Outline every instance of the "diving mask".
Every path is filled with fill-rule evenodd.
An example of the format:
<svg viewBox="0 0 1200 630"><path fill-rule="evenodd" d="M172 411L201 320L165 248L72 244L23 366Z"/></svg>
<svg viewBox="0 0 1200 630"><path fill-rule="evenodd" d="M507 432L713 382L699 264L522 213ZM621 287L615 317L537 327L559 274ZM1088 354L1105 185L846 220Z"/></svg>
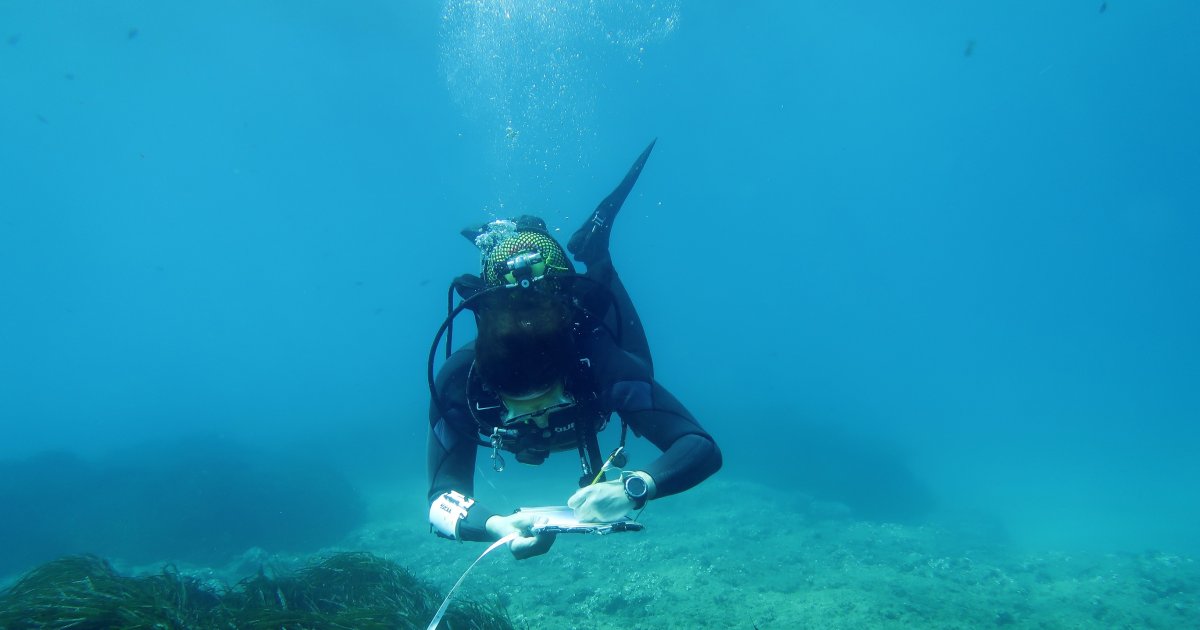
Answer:
<svg viewBox="0 0 1200 630"><path fill-rule="evenodd" d="M576 406L577 402L565 390L561 382L543 391L519 397L502 396L506 411L502 422L505 427L520 423L532 422L540 428L548 427L548 416L552 413Z"/></svg>

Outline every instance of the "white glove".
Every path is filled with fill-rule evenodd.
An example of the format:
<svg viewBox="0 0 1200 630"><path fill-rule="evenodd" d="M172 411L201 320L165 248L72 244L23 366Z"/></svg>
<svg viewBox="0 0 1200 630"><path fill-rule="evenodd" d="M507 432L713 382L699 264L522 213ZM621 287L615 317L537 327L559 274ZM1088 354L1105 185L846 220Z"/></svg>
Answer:
<svg viewBox="0 0 1200 630"><path fill-rule="evenodd" d="M576 518L584 522L611 522L626 516L634 509L634 502L626 495L623 482L619 479L595 484L579 489L568 500L567 505L574 509Z"/></svg>
<svg viewBox="0 0 1200 630"><path fill-rule="evenodd" d="M542 533L534 534L529 530L534 524L535 514L518 512L508 516L495 515L489 518L485 525L486 530L497 540L514 531L519 532L519 536L508 543L511 554L518 560L525 559L546 553L555 541L555 533Z"/></svg>

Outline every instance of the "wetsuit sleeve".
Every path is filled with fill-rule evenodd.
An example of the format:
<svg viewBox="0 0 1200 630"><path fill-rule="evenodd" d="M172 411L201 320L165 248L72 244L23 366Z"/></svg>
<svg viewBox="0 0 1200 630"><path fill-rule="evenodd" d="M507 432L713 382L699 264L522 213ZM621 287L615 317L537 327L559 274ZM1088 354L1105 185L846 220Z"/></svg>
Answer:
<svg viewBox="0 0 1200 630"><path fill-rule="evenodd" d="M473 357L463 357L464 351L459 351L449 360L439 373L437 380L437 388L443 403L441 407L431 401L429 416L430 429L427 441L427 463L430 486L427 499L430 506L443 494L452 490L473 497L476 453L478 444L475 437L474 423L466 407L465 392L465 379ZM495 539L485 529L487 518L497 513L476 502L458 526L459 540L488 541ZM440 412L445 409L445 416Z"/></svg>
<svg viewBox="0 0 1200 630"><path fill-rule="evenodd" d="M664 452L661 456L642 469L655 480L656 498L681 492L695 486L716 472L722 466L722 455L715 441L673 395L655 381L638 379L619 381L613 384L609 392L610 405L629 425L635 433L646 438Z"/></svg>

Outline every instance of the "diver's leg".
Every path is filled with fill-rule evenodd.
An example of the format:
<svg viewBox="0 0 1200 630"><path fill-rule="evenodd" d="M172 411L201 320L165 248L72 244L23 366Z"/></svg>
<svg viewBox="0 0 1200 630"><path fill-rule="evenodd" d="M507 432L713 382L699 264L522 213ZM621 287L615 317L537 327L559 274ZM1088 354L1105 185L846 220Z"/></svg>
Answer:
<svg viewBox="0 0 1200 630"><path fill-rule="evenodd" d="M618 185L597 207L581 227L569 239L568 248L577 260L587 265L585 276L598 285L584 290L584 302L586 307L619 335L620 347L645 362L652 372L652 361L647 338L636 310L613 265L609 253L609 238L613 221L636 182L657 140L650 143L639 156Z"/></svg>
<svg viewBox="0 0 1200 630"><path fill-rule="evenodd" d="M602 259L588 265L585 276L598 284L588 291L585 304L596 316L600 317L611 330L619 334L620 347L644 362L653 375L653 363L647 337L638 313L630 297L612 263L611 258L606 255Z"/></svg>

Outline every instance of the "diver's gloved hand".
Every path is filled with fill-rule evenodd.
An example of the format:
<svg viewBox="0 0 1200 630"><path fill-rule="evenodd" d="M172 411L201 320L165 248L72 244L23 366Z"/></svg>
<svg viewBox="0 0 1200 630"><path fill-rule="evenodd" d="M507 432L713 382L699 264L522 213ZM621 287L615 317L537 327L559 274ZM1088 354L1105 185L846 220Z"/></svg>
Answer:
<svg viewBox="0 0 1200 630"><path fill-rule="evenodd" d="M535 516L530 513L519 512L506 516L496 515L489 518L485 525L486 530L497 540L514 531L520 532L519 536L508 543L510 551L516 559L521 560L546 553L555 541L555 534L549 533L534 534L529 530L534 524Z"/></svg>
<svg viewBox="0 0 1200 630"><path fill-rule="evenodd" d="M627 495L622 481L618 479L594 484L581 488L572 495L567 503L575 512L576 518L584 522L608 522L617 520L628 515L635 507L634 503Z"/></svg>

